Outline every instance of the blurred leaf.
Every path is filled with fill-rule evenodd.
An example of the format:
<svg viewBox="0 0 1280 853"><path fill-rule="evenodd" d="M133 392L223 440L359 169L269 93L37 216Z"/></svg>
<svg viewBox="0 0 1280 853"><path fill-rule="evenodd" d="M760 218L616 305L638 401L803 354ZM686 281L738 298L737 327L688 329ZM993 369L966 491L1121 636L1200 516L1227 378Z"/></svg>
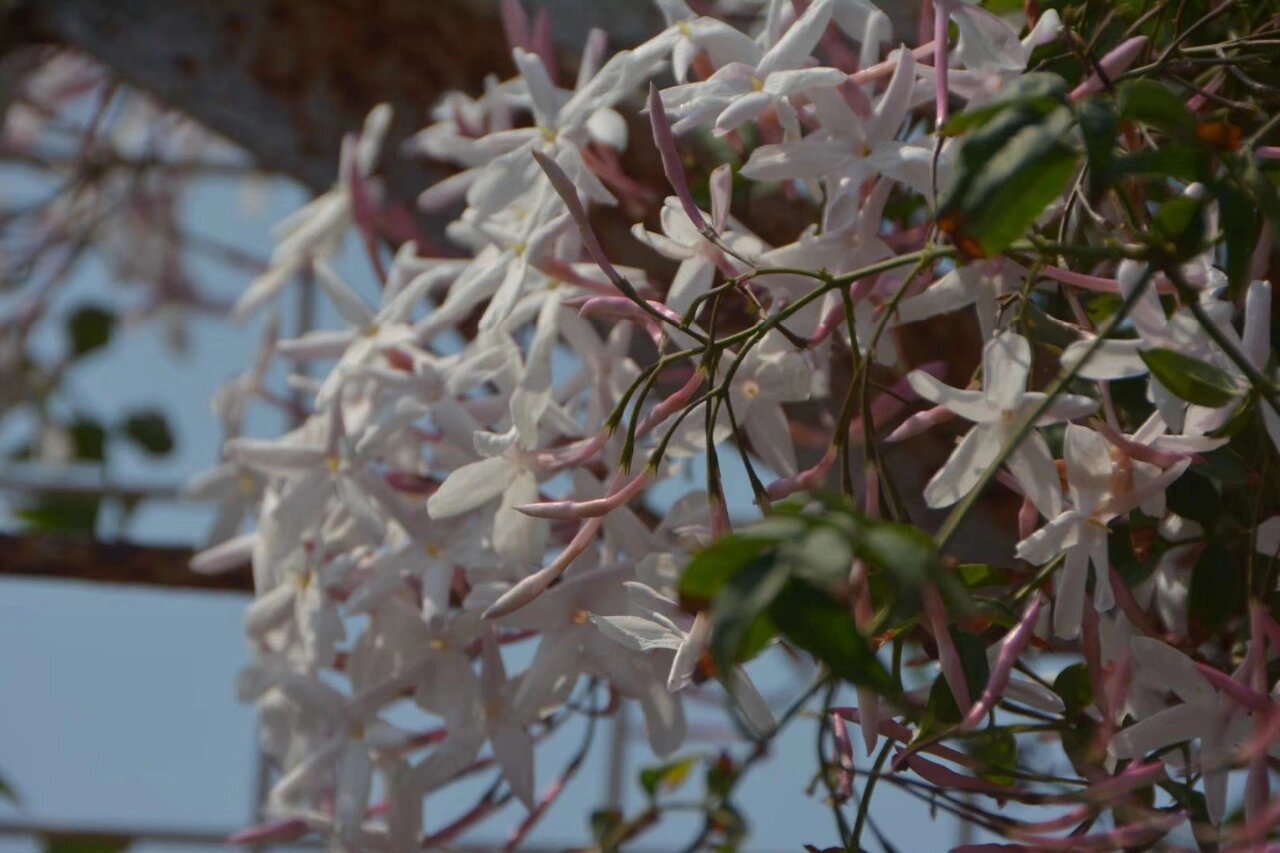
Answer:
<svg viewBox="0 0 1280 853"><path fill-rule="evenodd" d="M1194 404L1214 408L1225 406L1238 398L1238 389L1229 376L1218 367L1169 349L1161 348L1153 348L1140 351L1140 356L1155 378L1170 392L1181 399Z"/></svg>
<svg viewBox="0 0 1280 853"><path fill-rule="evenodd" d="M610 851L618 849L619 840L614 837L622 826L624 821L623 813L617 809L602 809L591 812L590 821L590 826L593 839L601 850Z"/></svg>
<svg viewBox="0 0 1280 853"><path fill-rule="evenodd" d="M1089 175L1088 196L1097 197L1104 188L1111 174L1111 166L1115 150L1118 121L1114 106L1110 100L1094 98L1083 101L1077 109L1077 117L1085 144Z"/></svg>
<svg viewBox="0 0 1280 853"><path fill-rule="evenodd" d="M1179 515L1197 522L1208 529L1212 529L1221 513L1222 509L1220 496L1211 481L1197 471L1188 471L1171 484L1166 493L1167 508Z"/></svg>
<svg viewBox="0 0 1280 853"><path fill-rule="evenodd" d="M1231 618L1243 612L1246 603L1245 572L1240 560L1229 550L1219 543L1211 542L1199 558L1193 569L1188 597L1190 618L1211 630L1219 629Z"/></svg>
<svg viewBox="0 0 1280 853"><path fill-rule="evenodd" d="M1053 681L1053 690L1062 700L1066 708L1067 718L1076 717L1092 705L1094 700L1092 687L1085 664L1079 663L1064 668Z"/></svg>
<svg viewBox="0 0 1280 853"><path fill-rule="evenodd" d="M660 791L670 792L678 789L687 781L693 768L697 765L698 759L695 755L656 767L642 770L639 777L641 785L650 798L655 798Z"/></svg>
<svg viewBox="0 0 1280 853"><path fill-rule="evenodd" d="M999 254L1033 224L1049 203L1061 196L1074 172L1080 155L1066 143L1075 120L1072 111L1062 106L1045 115L1019 105L1007 110L962 143L956 177L939 212L938 223L967 255L989 257Z"/></svg>
<svg viewBox="0 0 1280 853"><path fill-rule="evenodd" d="M808 652L828 667L832 673L851 683L871 687L882 693L896 691L891 678L855 625L849 607L803 581L791 580L774 598L769 613L780 633L795 645Z"/></svg>
<svg viewBox="0 0 1280 853"><path fill-rule="evenodd" d="M129 848L132 843L132 839L126 836L61 836L51 835L44 838L44 853L121 853Z"/></svg>
<svg viewBox="0 0 1280 853"><path fill-rule="evenodd" d="M956 567L956 575L961 584L966 588L971 589L994 586L1003 586L1011 582L1011 575L1007 570L987 564L962 564Z"/></svg>
<svg viewBox="0 0 1280 853"><path fill-rule="evenodd" d="M1151 126L1180 141L1191 141L1195 139L1196 121L1181 98L1153 79L1139 79L1122 83L1117 88L1116 103L1120 117L1124 120L1139 122Z"/></svg>
<svg viewBox="0 0 1280 853"><path fill-rule="evenodd" d="M786 519L785 530L779 527L771 533L759 534L752 533L754 526L719 540L693 557L680 580L680 593L682 598L692 602L706 604L713 600L733 576L758 558L766 551L776 546L789 531L792 536L804 530L804 523L798 519Z"/></svg>
<svg viewBox="0 0 1280 853"><path fill-rule="evenodd" d="M68 319L66 327L71 344L71 358L78 358L105 346L110 342L114 330L116 319L114 313L108 309L96 306L82 306L73 312Z"/></svg>
<svg viewBox="0 0 1280 853"><path fill-rule="evenodd" d="M989 665L986 652L986 643L978 636L958 629L952 626L949 631L959 656L970 696L975 700L984 691L990 676Z"/></svg>
<svg viewBox="0 0 1280 853"><path fill-rule="evenodd" d="M1159 208L1152 220L1151 226L1153 234L1161 243L1173 247L1173 257L1178 260L1187 260L1200 253L1205 237L1204 205L1201 200L1186 196L1178 196L1167 201Z"/></svg>
<svg viewBox="0 0 1280 853"><path fill-rule="evenodd" d="M740 772L738 767L734 762L730 754L726 751L721 753L717 758L708 768L705 780L706 789L709 797L718 800L726 798L731 792Z"/></svg>
<svg viewBox="0 0 1280 853"><path fill-rule="evenodd" d="M1209 176L1211 165L1210 158L1204 150L1187 144L1172 143L1158 148L1145 148L1113 158L1109 167L1108 176L1110 182L1122 177L1141 178L1163 181L1171 177L1188 182L1203 180Z"/></svg>
<svg viewBox="0 0 1280 853"><path fill-rule="evenodd" d="M146 453L155 456L165 456L174 449L174 440L166 415L156 410L146 409L132 412L126 418L121 427L124 435Z"/></svg>
<svg viewBox="0 0 1280 853"><path fill-rule="evenodd" d="M768 636L772 632L765 614L787 581L789 573L786 565L762 555L732 576L716 598L712 607L712 630L710 645L713 658L720 672L727 673L739 661L758 649L761 635Z"/></svg>
<svg viewBox="0 0 1280 853"><path fill-rule="evenodd" d="M1003 111L1012 107L1020 107L1046 115L1057 107L1065 105L1068 92L1067 82L1061 77L1054 74L1032 72L1017 78L989 100L977 107L967 109L951 117L942 127L942 135L947 136L956 136L985 126Z"/></svg>
<svg viewBox="0 0 1280 853"><path fill-rule="evenodd" d="M47 495L40 498L31 506L17 510L15 516L27 523L29 531L43 533L74 534L92 534L95 530L100 501L96 497L76 495Z"/></svg>
<svg viewBox="0 0 1280 853"><path fill-rule="evenodd" d="M1225 267L1233 296L1242 293L1248 282L1252 257L1261 233L1262 219L1257 203L1241 188L1230 182L1221 182L1216 189L1220 221L1227 256Z"/></svg>
<svg viewBox="0 0 1280 853"><path fill-rule="evenodd" d="M19 797L16 791L5 778L0 777L0 799L4 799L16 805L20 802Z"/></svg>
<svg viewBox="0 0 1280 853"><path fill-rule="evenodd" d="M69 430L74 448L76 460L90 462L102 462L105 458L107 432L97 420L85 418L79 418L72 423Z"/></svg>
<svg viewBox="0 0 1280 853"><path fill-rule="evenodd" d="M978 773L984 779L996 785L1012 786L1016 778L1010 774L1017 769L1017 744L1016 737L1009 729L1001 727L989 727L966 736L964 743L965 750L979 762Z"/></svg>
<svg viewBox="0 0 1280 853"><path fill-rule="evenodd" d="M854 546L849 537L830 526L816 523L800 540L784 550L791 565L792 574L807 580L820 587L827 587L847 583L854 554Z"/></svg>

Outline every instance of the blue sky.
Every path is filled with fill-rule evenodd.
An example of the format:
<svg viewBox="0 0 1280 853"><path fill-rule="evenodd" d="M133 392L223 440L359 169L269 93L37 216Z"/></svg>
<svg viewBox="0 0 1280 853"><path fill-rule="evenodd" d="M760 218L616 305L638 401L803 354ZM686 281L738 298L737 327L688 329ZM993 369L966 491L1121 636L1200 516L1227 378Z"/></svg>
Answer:
<svg viewBox="0 0 1280 853"><path fill-rule="evenodd" d="M20 811L0 803L0 813L78 824L169 826L222 830L243 826L250 816L255 763L253 713L235 702L232 679L249 657L240 633L244 597L0 578L0 722L0 772L22 795ZM189 353L173 354L157 325L138 328L72 377L77 405L106 419L138 406L160 406L171 415L179 450L159 464L126 450L112 462L112 475L124 483L178 483L217 460L217 433L208 403L219 383L245 367L257 342L258 327L200 318L192 321ZM835 837L830 811L805 793L813 766L815 721L801 718L778 740L773 758L757 768L741 789L740 806L753 828L752 850L795 850L801 842L832 843ZM202 232L265 256L270 247L269 225L302 199L296 188L273 183L260 210L247 209L234 185L210 182L189 198L190 222ZM587 842L587 817L605 791L607 731L601 731L593 759L530 840L550 845ZM904 850L945 849L956 836L951 820L932 821L924 807L882 784L873 812ZM210 517L203 507L151 503L138 512L129 535L144 542L193 544L202 538ZM84 300L129 302L130 294L111 287L101 265L88 264L63 299L64 307ZM243 274L200 264L197 277L212 294L231 297L247 284ZM673 848L691 837L697 826L684 819L648 836L643 849ZM539 760L539 784L545 784L574 744L553 742ZM464 802L463 796L439 794L428 802L428 825L437 825ZM476 842L501 840L520 815L512 809L469 839ZM636 806L635 772L652 762L641 739L629 748L627 782ZM793 683L784 667L767 663L758 674L766 692ZM699 724L726 725L715 706L697 714ZM263 416L253 426L264 433L280 428L274 417ZM0 840L0 851L36 849L29 843ZM354 275L364 272L357 261L347 261Z"/></svg>

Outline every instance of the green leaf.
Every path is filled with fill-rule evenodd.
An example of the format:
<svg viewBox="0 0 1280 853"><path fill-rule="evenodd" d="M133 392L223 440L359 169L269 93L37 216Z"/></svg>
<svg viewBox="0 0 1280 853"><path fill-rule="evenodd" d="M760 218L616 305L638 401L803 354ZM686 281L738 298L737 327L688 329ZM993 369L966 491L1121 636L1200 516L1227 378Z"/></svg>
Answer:
<svg viewBox="0 0 1280 853"><path fill-rule="evenodd" d="M0 777L0 799L7 800L15 805L19 805L20 799L16 791L5 778Z"/></svg>
<svg viewBox="0 0 1280 853"><path fill-rule="evenodd" d="M1066 81L1059 75L1041 72L1025 74L1006 86L991 100L952 116L943 126L941 131L944 136L955 136L983 127L1004 111L1012 107L1018 107L1045 114L1067 102L1068 87Z"/></svg>
<svg viewBox="0 0 1280 853"><path fill-rule="evenodd" d="M1140 351L1140 356L1155 378L1171 393L1183 400L1198 405L1217 409L1236 400L1239 395L1238 388L1227 373L1215 366L1166 348L1154 348Z"/></svg>
<svg viewBox="0 0 1280 853"><path fill-rule="evenodd" d="M1003 586L1011 582L1012 578L1007 570L987 564L962 564L956 567L956 577L965 588L972 589L995 586Z"/></svg>
<svg viewBox="0 0 1280 853"><path fill-rule="evenodd" d="M78 358L107 345L111 339L114 330L116 319L114 313L108 309L96 306L82 306L71 314L66 324L67 333L71 343L71 358Z"/></svg>
<svg viewBox="0 0 1280 853"><path fill-rule="evenodd" d="M133 412L128 415L121 426L123 434L146 453L155 456L167 455L174 449L174 439L166 416L157 410L147 409Z"/></svg>
<svg viewBox="0 0 1280 853"><path fill-rule="evenodd" d="M1077 107L1077 117L1085 144L1089 176L1088 195L1095 199L1105 187L1110 176L1118 126L1118 117L1110 100L1094 98L1086 100Z"/></svg>
<svg viewBox="0 0 1280 853"><path fill-rule="evenodd" d="M31 506L17 510L14 514L27 524L30 531L42 533L73 534L92 534L95 529L100 502L96 497L77 495L44 495Z"/></svg>
<svg viewBox="0 0 1280 853"><path fill-rule="evenodd" d="M1012 786L1016 778L1011 773L1017 769L1017 754L1018 750L1016 737L1007 727L991 727L975 732L964 738L964 749L979 762L978 772L981 777L994 784Z"/></svg>
<svg viewBox="0 0 1280 853"><path fill-rule="evenodd" d="M816 524L798 541L785 547L785 557L790 563L792 574L808 581L819 587L831 587L847 583L854 554L854 544L847 535L828 525Z"/></svg>
<svg viewBox="0 0 1280 853"><path fill-rule="evenodd" d="M1251 260L1261 233L1262 219L1258 204L1241 188L1230 182L1222 182L1216 189L1220 221L1227 255L1226 270L1232 295L1237 295L1243 292L1248 283Z"/></svg>
<svg viewBox="0 0 1280 853"><path fill-rule="evenodd" d="M1186 196L1178 196L1165 202L1156 213L1152 220L1152 233L1161 243L1173 248L1173 257L1178 260L1187 260L1200 252L1205 236L1204 205L1201 200Z"/></svg>
<svg viewBox="0 0 1280 853"><path fill-rule="evenodd" d="M1196 120L1179 97L1156 81L1149 79L1139 79L1123 83L1117 88L1116 103L1121 119L1143 123L1159 130L1173 138L1183 141L1195 140Z"/></svg>
<svg viewBox="0 0 1280 853"><path fill-rule="evenodd" d="M670 792L679 789L688 779L692 770L698 763L698 758L694 755L656 767L643 769L640 774L640 782L643 789L652 800L661 791Z"/></svg>
<svg viewBox="0 0 1280 853"><path fill-rule="evenodd" d="M871 687L882 693L897 692L891 678L855 625L847 606L803 581L790 580L776 596L769 610L770 617L782 635L793 644L809 653L828 667L833 674L853 684Z"/></svg>
<svg viewBox="0 0 1280 853"><path fill-rule="evenodd" d="M590 826L592 837L598 848L604 851L618 850L619 840L615 837L624 824L624 815L619 809L601 809L590 813Z"/></svg>
<svg viewBox="0 0 1280 853"><path fill-rule="evenodd" d="M1080 155L1066 143L1074 118L1072 111L1063 106L1044 116L1024 107L1015 107L1002 114L961 146L956 179L939 213L939 222L966 253L991 257L999 254L1031 226L1049 203L1061 196L1075 171Z"/></svg>
<svg viewBox="0 0 1280 853"><path fill-rule="evenodd" d="M788 580L789 573L787 565L765 555L755 560L734 574L715 599L712 609L712 630L710 645L713 658L720 672L728 673L732 667L760 645L760 637L769 635L772 631L765 613Z"/></svg>
<svg viewBox="0 0 1280 853"><path fill-rule="evenodd" d="M129 848L133 840L127 836L71 836L49 835L44 838L44 853L121 853Z"/></svg>
<svg viewBox="0 0 1280 853"><path fill-rule="evenodd" d="M1201 148L1179 143L1171 143L1158 148L1145 148L1114 158L1108 170L1107 177L1110 182L1126 177L1164 181L1171 177L1188 182L1204 180L1209 176L1211 161L1206 152Z"/></svg>
<svg viewBox="0 0 1280 853"><path fill-rule="evenodd" d="M742 532L724 537L692 558L680 581L680 596L689 602L708 603L714 599L735 574L757 559L766 551L774 547L787 535L797 535L805 529L804 521L796 518L777 519L771 517L770 522L781 520L786 522L786 529L776 528L771 535L752 534L753 527L745 528Z"/></svg>
<svg viewBox="0 0 1280 853"><path fill-rule="evenodd" d="M1092 685L1085 664L1079 663L1064 668L1053 681L1053 690L1063 701L1068 718L1076 717L1093 704L1094 700Z"/></svg>
<svg viewBox="0 0 1280 853"><path fill-rule="evenodd" d="M1193 569L1188 597L1190 618L1211 630L1216 630L1224 626L1229 619L1243 613L1246 603L1246 588L1244 567L1237 555L1219 543L1214 542L1209 544L1197 561Z"/></svg>
<svg viewBox="0 0 1280 853"><path fill-rule="evenodd" d="M989 664L986 653L986 645L979 636L949 626L949 631L959 656L967 687L971 697L975 700L985 689L990 676Z"/></svg>
<svg viewBox="0 0 1280 853"><path fill-rule="evenodd" d="M1197 522L1206 528L1212 530L1222 512L1221 497L1211 481L1197 471L1187 471L1169 486L1166 492L1166 499L1168 508L1179 515Z"/></svg>
<svg viewBox="0 0 1280 853"><path fill-rule="evenodd" d="M72 422L69 430L75 452L75 457L78 461L95 462L102 462L105 458L107 432L97 420L85 418L80 418Z"/></svg>
<svg viewBox="0 0 1280 853"><path fill-rule="evenodd" d="M882 522L868 529L855 545L860 558L884 570L894 591L893 608L897 614L918 613L921 607L923 587L930 582L938 583L942 589L951 593L948 597L957 597L949 586L957 586L951 578L943 575L939 559L932 538L917 528L906 525Z"/></svg>

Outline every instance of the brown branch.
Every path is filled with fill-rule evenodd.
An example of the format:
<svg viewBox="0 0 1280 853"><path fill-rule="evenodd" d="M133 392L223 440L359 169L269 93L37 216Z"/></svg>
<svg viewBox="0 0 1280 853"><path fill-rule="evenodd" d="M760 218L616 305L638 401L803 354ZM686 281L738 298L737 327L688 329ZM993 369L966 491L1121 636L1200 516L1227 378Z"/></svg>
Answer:
<svg viewBox="0 0 1280 853"><path fill-rule="evenodd" d="M83 581L98 583L152 586L174 589L249 593L254 588L249 567L218 575L200 575L190 570L189 563L193 552L187 548L145 545L123 542L106 542L84 537L37 534L0 534L0 576Z"/></svg>

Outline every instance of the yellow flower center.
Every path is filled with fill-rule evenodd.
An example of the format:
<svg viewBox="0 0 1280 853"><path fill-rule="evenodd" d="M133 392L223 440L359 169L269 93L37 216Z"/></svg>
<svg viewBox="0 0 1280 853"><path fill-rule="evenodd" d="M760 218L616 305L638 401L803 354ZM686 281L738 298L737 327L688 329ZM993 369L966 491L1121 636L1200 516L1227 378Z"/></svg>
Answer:
<svg viewBox="0 0 1280 853"><path fill-rule="evenodd" d="M751 83L753 91L758 92L763 91L764 87L764 82L760 78L756 77L751 77Z"/></svg>
<svg viewBox="0 0 1280 853"><path fill-rule="evenodd" d="M585 610L579 609L572 615L571 620L575 625L585 625L590 619L590 614Z"/></svg>
<svg viewBox="0 0 1280 853"><path fill-rule="evenodd" d="M754 400L759 397L761 390L759 383L753 379L749 379L743 382L742 389L743 396L748 400Z"/></svg>

